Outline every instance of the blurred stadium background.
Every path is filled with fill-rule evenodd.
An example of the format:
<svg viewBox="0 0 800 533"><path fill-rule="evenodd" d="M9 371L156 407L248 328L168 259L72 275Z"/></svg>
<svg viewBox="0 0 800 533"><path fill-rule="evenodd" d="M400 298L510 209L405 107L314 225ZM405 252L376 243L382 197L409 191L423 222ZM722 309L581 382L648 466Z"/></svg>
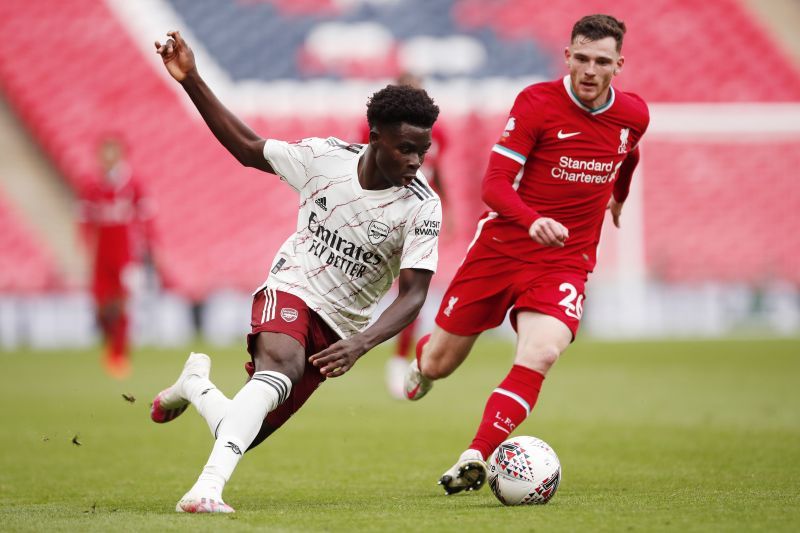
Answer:
<svg viewBox="0 0 800 533"><path fill-rule="evenodd" d="M628 62L616 86L639 93L651 104L652 120L621 231L606 227L597 270L589 286L584 333L596 337L702 337L738 334L797 336L800 331L800 83L800 2L793 0L651 0L583 1L485 0L3 0L0 13L0 349L86 347L97 341L88 288L88 263L75 220L76 191L96 173L95 146L104 132L122 132L130 148L129 163L157 201L156 276L142 276L132 302L137 343L179 347L193 338L195 325L210 344L240 342L248 326L249 292L264 279L271 256L295 224L295 196L276 179L242 167L218 145L178 85L167 76L151 44L171 29L180 29L197 54L199 67L217 96L262 135L285 139L333 135L356 142L368 96L403 71L418 73L442 110L441 125L451 141L443 163L450 215L441 244L441 268L422 318L430 322L442 289L460 261L480 212L479 185L488 155L517 92L527 84L563 75L562 51L574 20L591 12L611 12L629 25L623 52Z"/></svg>

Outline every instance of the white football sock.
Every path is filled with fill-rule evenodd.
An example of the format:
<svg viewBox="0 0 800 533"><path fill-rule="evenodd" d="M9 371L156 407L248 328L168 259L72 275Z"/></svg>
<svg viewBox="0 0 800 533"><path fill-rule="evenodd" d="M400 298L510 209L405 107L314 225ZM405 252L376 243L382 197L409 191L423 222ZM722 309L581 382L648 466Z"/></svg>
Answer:
<svg viewBox="0 0 800 533"><path fill-rule="evenodd" d="M291 390L291 381L282 373L270 371L255 372L250 381L229 401L227 411L217 432L218 436L208 461L191 492L206 497L221 498L223 487L229 479L248 446L253 442L267 414L285 401Z"/></svg>
<svg viewBox="0 0 800 533"><path fill-rule="evenodd" d="M182 392L185 396L195 407L198 412L206 421L213 437L216 438L216 432L229 407L231 400L224 395L209 379L198 376L191 376L184 383Z"/></svg>

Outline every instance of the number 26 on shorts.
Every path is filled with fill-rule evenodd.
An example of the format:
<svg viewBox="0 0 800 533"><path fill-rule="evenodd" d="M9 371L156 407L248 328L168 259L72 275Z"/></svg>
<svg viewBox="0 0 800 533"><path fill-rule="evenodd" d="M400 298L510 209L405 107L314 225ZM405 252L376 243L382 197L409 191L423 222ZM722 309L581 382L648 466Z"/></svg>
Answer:
<svg viewBox="0 0 800 533"><path fill-rule="evenodd" d="M584 295L579 293L573 284L564 281L559 287L559 291L567 294L558 304L564 308L565 315L580 320L583 312L583 305Z"/></svg>

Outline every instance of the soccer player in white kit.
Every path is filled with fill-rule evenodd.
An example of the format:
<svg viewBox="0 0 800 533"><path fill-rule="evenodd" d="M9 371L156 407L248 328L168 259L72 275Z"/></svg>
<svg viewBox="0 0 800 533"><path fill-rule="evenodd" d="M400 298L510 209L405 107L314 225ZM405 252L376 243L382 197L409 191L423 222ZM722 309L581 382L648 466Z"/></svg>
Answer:
<svg viewBox="0 0 800 533"><path fill-rule="evenodd" d="M270 266L267 280L254 294L248 349L252 360L247 366L252 379L230 400L209 381L210 359L206 354L191 354L177 382L155 397L150 417L157 422L173 421L191 402L205 419L216 441L199 479L177 504L177 512L234 512L222 499L222 490L245 451L252 448L283 424L326 378L344 375L365 352L399 332L418 315L437 264L437 247L441 218L441 202L418 170L431 143L431 129L440 111L423 89L390 85L374 94L366 107L371 131L368 145L349 144L334 138L312 138L290 143L259 137L219 102L197 72L193 53L178 32L170 32L166 44L154 43L169 73L183 86L216 138L243 164L277 175L300 194L297 230L285 241ZM369 326L376 304L399 277L399 295L381 316Z"/></svg>

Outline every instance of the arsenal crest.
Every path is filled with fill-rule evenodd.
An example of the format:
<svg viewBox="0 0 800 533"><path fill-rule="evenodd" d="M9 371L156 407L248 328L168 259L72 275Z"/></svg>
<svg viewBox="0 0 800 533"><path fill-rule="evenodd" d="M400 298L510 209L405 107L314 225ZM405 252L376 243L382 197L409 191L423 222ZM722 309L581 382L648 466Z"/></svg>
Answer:
<svg viewBox="0 0 800 533"><path fill-rule="evenodd" d="M385 224L379 221L373 220L370 224L367 231L369 240L373 245L378 245L384 241L387 237L389 232L389 227Z"/></svg>
<svg viewBox="0 0 800 533"><path fill-rule="evenodd" d="M288 322L292 322L298 318L298 311L292 308L282 308L280 312L281 317L284 321Z"/></svg>

